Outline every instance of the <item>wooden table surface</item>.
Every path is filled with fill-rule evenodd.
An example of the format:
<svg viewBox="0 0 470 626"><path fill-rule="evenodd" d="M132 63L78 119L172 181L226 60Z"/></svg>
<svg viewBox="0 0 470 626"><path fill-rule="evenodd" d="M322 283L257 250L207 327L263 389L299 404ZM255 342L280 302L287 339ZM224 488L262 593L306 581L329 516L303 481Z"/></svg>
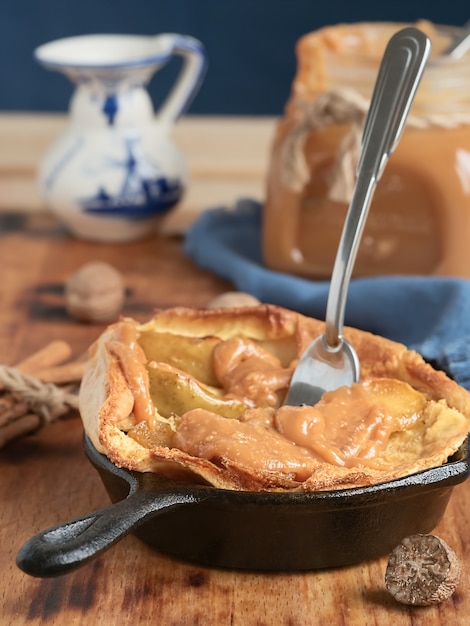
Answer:
<svg viewBox="0 0 470 626"><path fill-rule="evenodd" d="M78 414L46 426L42 431L14 442L0 452L0 625L123 625L128 624L226 626L383 625L403 626L464 625L470 620L470 544L468 537L470 510L470 482L455 488L445 515L435 532L454 548L464 567L459 588L449 601L431 608L407 608L396 603L384 590L385 558L348 568L297 574L267 574L212 570L165 558L130 535L87 566L59 578L37 579L27 576L15 566L16 551L35 532L106 505L109 500L96 472L82 451L82 428ZM53 339L66 339L79 356L99 334L103 326L80 324L67 317L62 289L69 275L90 259L111 262L123 274L128 290L124 313L143 321L151 315L153 308L180 305L203 306L214 296L229 289L231 285L199 269L184 255L180 238L158 235L136 243L108 245L86 243L70 237L54 219L42 211L31 187L23 211L19 202L9 210L4 198L0 213L0 352L3 363L12 365ZM241 129L251 137L256 124L253 120L217 120L213 124L226 127L225 137L230 137L236 127L239 146ZM0 161L0 188L15 190L8 182L7 146L2 143ZM220 170L211 173L221 189L234 182ZM262 169L259 165L259 178L246 176L247 184L262 188ZM0 118L0 140L7 125L5 117ZM265 132L266 144L258 146L261 159L269 137ZM11 168L13 177L18 176L17 166ZM211 128L210 118L202 122ZM232 200L221 196L220 203ZM239 150L240 163L244 153Z"/></svg>

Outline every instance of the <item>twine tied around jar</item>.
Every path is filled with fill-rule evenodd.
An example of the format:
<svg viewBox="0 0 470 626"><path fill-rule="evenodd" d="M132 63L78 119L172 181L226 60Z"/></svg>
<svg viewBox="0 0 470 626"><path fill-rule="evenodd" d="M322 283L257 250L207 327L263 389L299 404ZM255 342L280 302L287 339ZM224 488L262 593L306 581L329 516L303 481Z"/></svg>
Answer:
<svg viewBox="0 0 470 626"><path fill-rule="evenodd" d="M296 102L295 124L291 129L282 148L281 161L281 177L285 186L295 192L300 193L309 180L311 175L304 148L309 132L332 125L350 125L350 130L343 139L337 152L335 161L327 173L328 197L332 201L349 203L354 189L357 165L360 155L363 125L369 106L369 100L356 91L349 89L341 89L323 93L312 102ZM406 125L420 130L431 126L450 129L463 125L470 124L470 113L456 113L449 114L428 114L420 116L409 115Z"/></svg>

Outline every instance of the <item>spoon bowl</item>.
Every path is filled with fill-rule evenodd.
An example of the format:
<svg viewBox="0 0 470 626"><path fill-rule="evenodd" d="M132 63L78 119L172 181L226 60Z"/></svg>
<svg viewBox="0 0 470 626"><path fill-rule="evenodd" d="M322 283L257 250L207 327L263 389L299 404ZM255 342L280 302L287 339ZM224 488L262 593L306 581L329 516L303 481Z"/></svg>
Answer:
<svg viewBox="0 0 470 626"><path fill-rule="evenodd" d="M343 385L350 385L359 380L360 368L359 362L356 352L350 343L343 338L340 344L335 347L329 346L324 334L313 341L304 353L295 371L295 377L291 382L286 403L296 406L304 405L313 405L317 403L325 392ZM311 380L315 382L305 382Z"/></svg>
<svg viewBox="0 0 470 626"><path fill-rule="evenodd" d="M313 341L302 356L293 374L284 403L291 405L315 404L324 393L358 381L360 376L359 361L354 349L342 336L347 292L357 252L374 191L390 155L396 146L402 133L408 113L430 53L431 46L429 38L413 26L401 30L390 38L381 63L365 122L362 139L362 149L357 170L357 180L343 229L333 270L327 304L325 333Z"/></svg>

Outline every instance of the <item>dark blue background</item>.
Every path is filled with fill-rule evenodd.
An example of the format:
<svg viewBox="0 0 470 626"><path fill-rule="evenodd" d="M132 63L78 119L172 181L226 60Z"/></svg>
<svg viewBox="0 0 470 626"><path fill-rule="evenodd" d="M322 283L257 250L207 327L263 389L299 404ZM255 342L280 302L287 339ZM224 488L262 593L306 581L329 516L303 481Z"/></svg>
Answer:
<svg viewBox="0 0 470 626"><path fill-rule="evenodd" d="M470 18L470 5L462 0L387 0L222 0L0 0L0 110L41 111L66 111L73 88L62 75L47 71L36 64L32 56L33 49L41 44L60 37L90 33L156 34L162 32L178 32L191 35L201 40L207 48L210 63L205 82L190 110L193 114L236 114L241 115L280 114L288 96L296 64L294 46L300 36L323 25L368 20L379 20L412 22L422 17L441 24L461 25ZM152 80L149 89L157 106L179 68L179 61L175 59Z"/></svg>

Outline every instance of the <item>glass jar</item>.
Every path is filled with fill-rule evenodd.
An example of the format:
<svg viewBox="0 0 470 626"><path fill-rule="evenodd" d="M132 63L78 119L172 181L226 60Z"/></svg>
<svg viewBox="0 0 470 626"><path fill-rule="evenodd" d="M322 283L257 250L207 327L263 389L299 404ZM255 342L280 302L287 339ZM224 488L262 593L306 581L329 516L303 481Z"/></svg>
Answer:
<svg viewBox="0 0 470 626"><path fill-rule="evenodd" d="M303 37L297 45L298 68L284 116L278 124L269 166L263 224L263 254L266 265L275 270L318 278L330 278L342 228L353 186L362 126L383 52L391 35L406 25L386 23L362 23L327 27ZM432 38L433 52L416 95L404 133L377 186L354 268L354 276L397 274L470 276L470 52L458 60L439 55L453 37L459 35L461 29L422 23L416 24Z"/></svg>

